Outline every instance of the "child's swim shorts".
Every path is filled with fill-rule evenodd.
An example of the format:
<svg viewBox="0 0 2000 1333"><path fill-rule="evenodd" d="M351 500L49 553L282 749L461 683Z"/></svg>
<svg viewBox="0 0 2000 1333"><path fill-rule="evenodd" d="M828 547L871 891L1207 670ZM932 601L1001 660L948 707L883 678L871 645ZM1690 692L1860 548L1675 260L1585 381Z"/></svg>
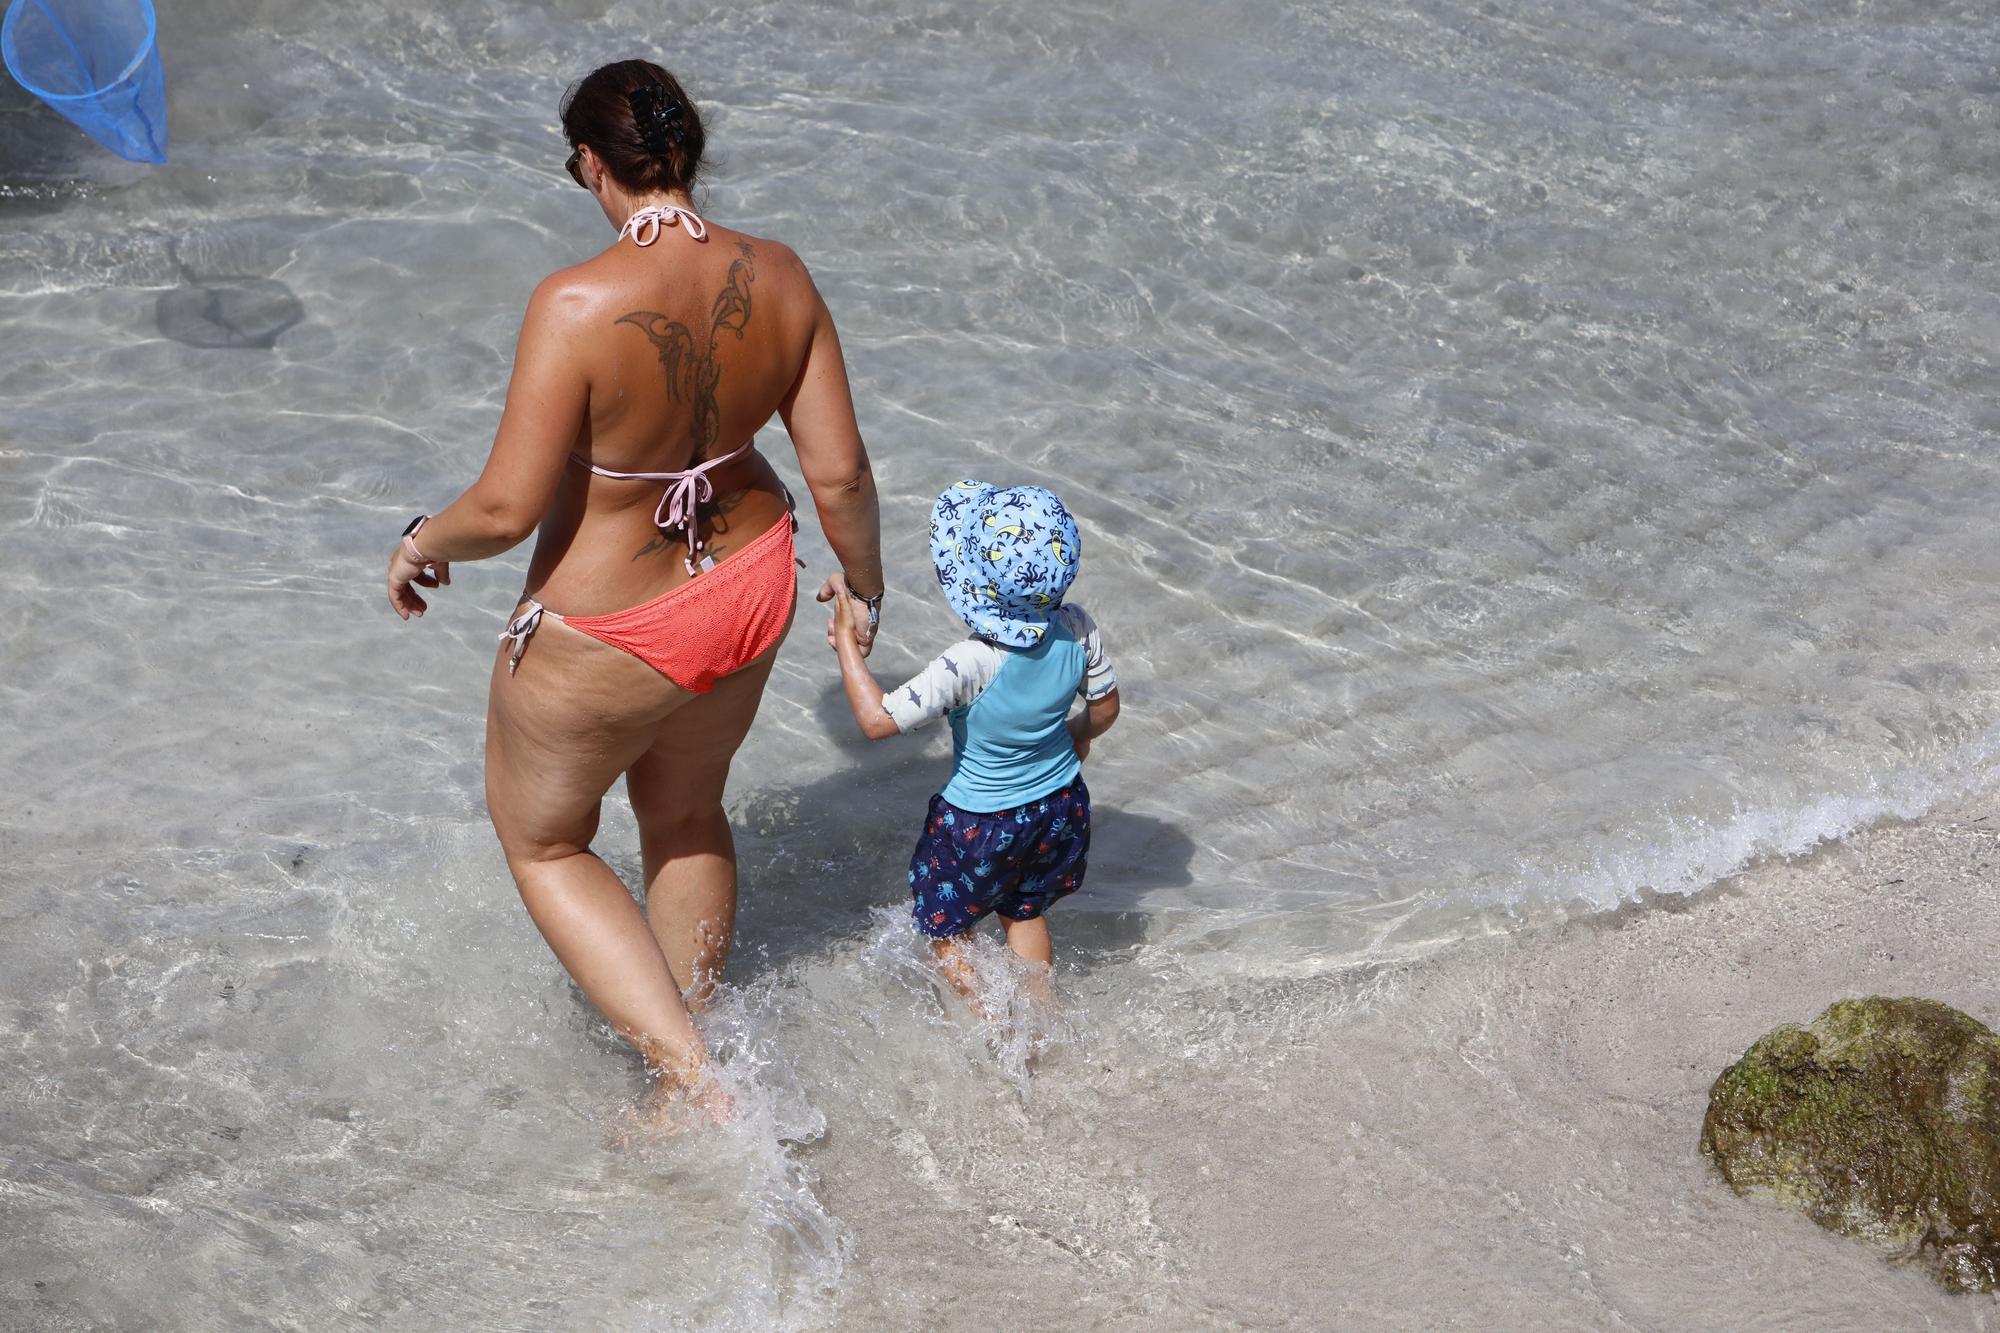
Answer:
<svg viewBox="0 0 2000 1333"><path fill-rule="evenodd" d="M1088 790L1080 776L1065 787L1019 807L991 813L965 812L937 795L931 799L924 829L917 843L908 875L914 898L913 915L919 931L936 939L961 935L990 911L1012 921L1034 918L1082 884L1090 838L1090 807Z"/></svg>

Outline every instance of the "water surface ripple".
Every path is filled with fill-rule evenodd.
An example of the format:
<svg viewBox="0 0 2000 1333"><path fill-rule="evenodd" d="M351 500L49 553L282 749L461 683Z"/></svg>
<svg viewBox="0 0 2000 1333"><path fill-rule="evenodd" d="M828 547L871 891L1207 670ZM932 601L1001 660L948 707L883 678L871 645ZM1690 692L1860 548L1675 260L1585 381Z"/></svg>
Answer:
<svg viewBox="0 0 2000 1333"><path fill-rule="evenodd" d="M1487 931L1705 886L1745 865L1990 782L1999 761L2000 579L1993 552L2000 21L1982 7L1910 1L1750 10L1713 0L1194 5L1190 3L656 4L187 0L163 15L176 159L150 173L109 161L16 89L0 90L0 766L0 1053L13 1072L0 1114L0 1321L19 1326L901 1327L965 1292L965 1264L1040 1274L1051 1317L1226 1327L1270 1314L1185 1293L1178 1236L1106 1116L1226 1057L1253 1082L1329 994L1381 964ZM563 979L519 908L483 818L479 757L485 675L523 560L464 568L421 626L394 621L377 586L393 533L473 476L492 437L521 306L536 279L611 239L562 170L555 101L590 64L644 50L673 64L713 118L712 215L789 241L809 260L840 323L883 493L892 589L882 672L913 667L954 633L923 554L929 498L962 475L1055 486L1084 525L1080 599L1105 626L1127 712L1090 761L1102 812L1091 887L1060 918L1076 1026L1032 1082L944 1014L894 916L912 822L942 770L941 739L870 749L853 736L810 615L787 650L732 789L747 885L732 995L713 1022L755 1113L731 1136L632 1148L607 1143L639 1074ZM605 850L636 870L629 818L614 810ZM1542 1261L1421 1254L1421 1265ZM1614 1300L1590 1319L1652 1318Z"/></svg>

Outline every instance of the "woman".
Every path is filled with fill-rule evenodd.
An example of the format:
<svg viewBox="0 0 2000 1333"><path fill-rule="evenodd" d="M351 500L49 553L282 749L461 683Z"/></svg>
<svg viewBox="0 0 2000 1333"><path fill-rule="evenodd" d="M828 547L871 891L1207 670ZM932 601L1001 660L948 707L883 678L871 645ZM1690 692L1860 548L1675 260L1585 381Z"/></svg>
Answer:
<svg viewBox="0 0 2000 1333"><path fill-rule="evenodd" d="M571 176L594 195L620 238L604 253L543 280L528 303L502 419L481 477L443 512L414 520L389 562L389 601L406 621L427 607L414 588L448 585L451 563L497 556L540 527L524 593L495 662L489 700L486 770L488 810L527 909L561 962L615 1028L641 1050L667 1091L694 1094L712 1113L724 1106L688 1010L707 1001L726 960L733 927L737 871L722 795L731 759L752 722L797 596L790 497L752 440L775 413L783 418L824 529L872 634L883 587L876 497L833 322L804 265L787 247L698 218L691 198L705 148L702 121L673 76L652 62L624 61L599 68L578 84L562 109ZM641 832L647 907L643 915L615 874L590 851L605 793L622 774Z"/></svg>

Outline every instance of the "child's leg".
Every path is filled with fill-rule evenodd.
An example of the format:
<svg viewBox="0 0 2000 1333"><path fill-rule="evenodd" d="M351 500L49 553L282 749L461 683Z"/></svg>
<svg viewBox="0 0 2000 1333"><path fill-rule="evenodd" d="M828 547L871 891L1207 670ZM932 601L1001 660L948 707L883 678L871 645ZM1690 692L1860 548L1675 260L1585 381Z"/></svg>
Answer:
<svg viewBox="0 0 2000 1333"><path fill-rule="evenodd" d="M1045 917L1037 916L1029 919L1015 920L1002 917L1009 948L1018 956L1032 963L1052 964L1052 944Z"/></svg>
<svg viewBox="0 0 2000 1333"><path fill-rule="evenodd" d="M977 994L975 970L966 952L973 933L968 930L958 935L942 938L933 937L930 941L934 956L944 977L981 1018L987 1017L987 1010Z"/></svg>
<svg viewBox="0 0 2000 1333"><path fill-rule="evenodd" d="M1008 945L1012 952L1030 964L1026 981L1030 995L1040 1005L1052 1007L1055 1003L1052 960L1052 943L1045 916L1037 916L1029 919L1017 920L1002 917Z"/></svg>

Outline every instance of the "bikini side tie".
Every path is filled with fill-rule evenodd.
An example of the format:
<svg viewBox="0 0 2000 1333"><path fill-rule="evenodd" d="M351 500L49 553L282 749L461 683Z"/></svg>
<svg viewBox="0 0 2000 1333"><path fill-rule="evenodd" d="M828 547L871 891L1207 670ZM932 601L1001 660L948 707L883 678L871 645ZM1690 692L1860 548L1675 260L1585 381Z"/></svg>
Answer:
<svg viewBox="0 0 2000 1333"><path fill-rule="evenodd" d="M514 673L531 637L539 627L544 615L553 615L537 600L529 599L523 612L508 623L499 636L500 641L512 641L513 647L507 664L510 675Z"/></svg>
<svg viewBox="0 0 2000 1333"><path fill-rule="evenodd" d="M629 235L640 248L650 247L658 239L663 225L680 225L693 240L705 241L706 227L702 219L691 211L672 205L639 209L627 219L620 231L620 240Z"/></svg>

